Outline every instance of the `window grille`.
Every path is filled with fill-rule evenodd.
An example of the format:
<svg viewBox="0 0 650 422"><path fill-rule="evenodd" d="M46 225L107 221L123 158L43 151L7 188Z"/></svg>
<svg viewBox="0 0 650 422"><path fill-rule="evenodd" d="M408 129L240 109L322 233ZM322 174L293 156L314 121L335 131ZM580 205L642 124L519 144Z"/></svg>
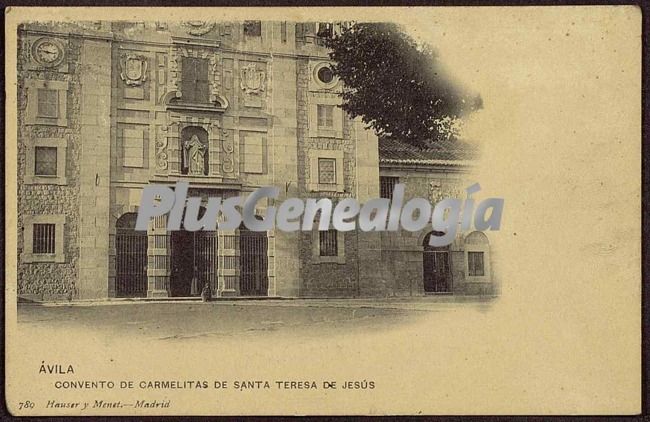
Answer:
<svg viewBox="0 0 650 422"><path fill-rule="evenodd" d="M320 184L336 184L336 160L327 158L320 158L318 161L318 175Z"/></svg>
<svg viewBox="0 0 650 422"><path fill-rule="evenodd" d="M35 147L34 154L34 164L35 162L34 174L40 176L57 176L57 147Z"/></svg>
<svg viewBox="0 0 650 422"><path fill-rule="evenodd" d="M55 253L55 224L33 224L33 254L51 254Z"/></svg>
<svg viewBox="0 0 650 422"><path fill-rule="evenodd" d="M380 197L390 199L392 200L393 196L393 192L395 185L399 183L399 177L394 177L380 176Z"/></svg>
<svg viewBox="0 0 650 422"><path fill-rule="evenodd" d="M469 276L484 276L484 252L468 252L468 258Z"/></svg>
<svg viewBox="0 0 650 422"><path fill-rule="evenodd" d="M320 256L338 256L338 247L337 230L332 229L325 231L319 231L319 236Z"/></svg>

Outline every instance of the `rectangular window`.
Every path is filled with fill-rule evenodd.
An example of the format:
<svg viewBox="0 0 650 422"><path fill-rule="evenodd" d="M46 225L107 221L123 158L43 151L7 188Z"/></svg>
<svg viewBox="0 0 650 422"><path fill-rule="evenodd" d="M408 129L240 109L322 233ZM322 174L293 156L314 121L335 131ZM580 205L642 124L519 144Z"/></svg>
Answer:
<svg viewBox="0 0 650 422"><path fill-rule="evenodd" d="M484 256L484 252L468 252L468 256L469 276L484 276L484 262L483 258Z"/></svg>
<svg viewBox="0 0 650 422"><path fill-rule="evenodd" d="M319 104L317 107L317 116L318 120L317 125L320 128L333 128L334 124L333 123L333 119L334 105L325 105Z"/></svg>
<svg viewBox="0 0 650 422"><path fill-rule="evenodd" d="M318 163L318 178L320 184L336 184L336 160L328 158L319 158Z"/></svg>
<svg viewBox="0 0 650 422"><path fill-rule="evenodd" d="M204 104L209 102L210 95L209 88L209 64L208 59L189 57L183 57L181 68L182 76L181 91L182 95L181 100L184 102L200 104Z"/></svg>
<svg viewBox="0 0 650 422"><path fill-rule="evenodd" d="M244 34L248 36L257 36L257 37L261 36L261 21L245 21L244 24Z"/></svg>
<svg viewBox="0 0 650 422"><path fill-rule="evenodd" d="M55 224L33 224L33 245L32 252L35 254L51 254L55 253Z"/></svg>
<svg viewBox="0 0 650 422"><path fill-rule="evenodd" d="M330 37L332 36L332 32L333 26L331 23L321 22L319 24L318 22L317 35L319 37Z"/></svg>
<svg viewBox="0 0 650 422"><path fill-rule="evenodd" d="M393 196L393 192L395 185L399 183L399 177L394 177L380 176L380 197L390 199L392 200Z"/></svg>
<svg viewBox="0 0 650 422"><path fill-rule="evenodd" d="M319 231L319 238L320 256L338 256L338 247L337 230L332 229L325 231Z"/></svg>
<svg viewBox="0 0 650 422"><path fill-rule="evenodd" d="M58 91L53 89L39 88L37 92L38 92L38 104L37 113L38 117L53 118L58 118L58 104L59 100L58 95Z"/></svg>
<svg viewBox="0 0 650 422"><path fill-rule="evenodd" d="M57 176L57 147L40 147L36 146L34 153L34 175L39 176Z"/></svg>

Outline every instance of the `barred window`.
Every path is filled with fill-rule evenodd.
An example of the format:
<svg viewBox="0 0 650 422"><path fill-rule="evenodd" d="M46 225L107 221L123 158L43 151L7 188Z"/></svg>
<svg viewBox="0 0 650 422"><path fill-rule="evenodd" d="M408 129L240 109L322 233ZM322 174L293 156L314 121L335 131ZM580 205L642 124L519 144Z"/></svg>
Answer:
<svg viewBox="0 0 650 422"><path fill-rule="evenodd" d="M319 158L318 163L318 178L320 184L336 184L336 160L328 158Z"/></svg>
<svg viewBox="0 0 650 422"><path fill-rule="evenodd" d="M468 252L468 260L469 276L484 276L484 252Z"/></svg>
<svg viewBox="0 0 650 422"><path fill-rule="evenodd" d="M392 200L393 196L393 192L395 185L399 183L399 178L397 177L380 176L380 197L390 199Z"/></svg>
<svg viewBox="0 0 650 422"><path fill-rule="evenodd" d="M261 36L261 21L245 21L244 24L244 34L250 36Z"/></svg>
<svg viewBox="0 0 650 422"><path fill-rule="evenodd" d="M39 88L37 92L38 92L38 104L37 113L38 117L54 118L58 118L58 106L59 100L58 95L58 91L53 89Z"/></svg>
<svg viewBox="0 0 650 422"><path fill-rule="evenodd" d="M318 104L317 107L317 118L318 116L317 126L320 128L333 128L334 124L333 123L333 119L334 105L326 105Z"/></svg>
<svg viewBox="0 0 650 422"><path fill-rule="evenodd" d="M35 254L51 254L55 253L55 224L33 224L33 245L32 252Z"/></svg>
<svg viewBox="0 0 650 422"><path fill-rule="evenodd" d="M42 147L36 146L34 153L34 175L41 176L57 176L57 147Z"/></svg>
<svg viewBox="0 0 650 422"><path fill-rule="evenodd" d="M325 231L319 231L319 236L320 256L338 256L338 247L337 230L332 229Z"/></svg>
<svg viewBox="0 0 650 422"><path fill-rule="evenodd" d="M190 57L183 57L181 70L182 72L182 101L192 103L203 104L209 102L209 64L207 59Z"/></svg>

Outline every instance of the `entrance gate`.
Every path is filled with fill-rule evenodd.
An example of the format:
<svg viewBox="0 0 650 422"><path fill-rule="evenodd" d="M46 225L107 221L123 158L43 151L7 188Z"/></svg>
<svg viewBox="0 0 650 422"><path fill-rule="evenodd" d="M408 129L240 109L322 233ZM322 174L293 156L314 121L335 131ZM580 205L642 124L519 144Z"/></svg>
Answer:
<svg viewBox="0 0 650 422"><path fill-rule="evenodd" d="M433 235L442 235L432 231L425 238L423 244L424 248L423 257L423 275L424 289L425 293L452 293L452 280L450 268L450 258L449 247L433 247L429 245L429 238Z"/></svg>
<svg viewBox="0 0 650 422"><path fill-rule="evenodd" d="M217 256L218 244L216 231L204 231L190 232L182 230L172 232L171 239L171 265L170 296L200 296L205 283L209 283L213 294L217 289Z"/></svg>
<svg viewBox="0 0 650 422"><path fill-rule="evenodd" d="M267 274L268 262L267 254L268 242L266 232L250 231L240 226L240 294L243 296L268 296L268 272Z"/></svg>
<svg viewBox="0 0 650 422"><path fill-rule="evenodd" d="M146 297L147 293L147 231L135 231L135 225L137 217L137 213L127 213L118 219L116 225L116 235L115 239L116 255L116 297Z"/></svg>

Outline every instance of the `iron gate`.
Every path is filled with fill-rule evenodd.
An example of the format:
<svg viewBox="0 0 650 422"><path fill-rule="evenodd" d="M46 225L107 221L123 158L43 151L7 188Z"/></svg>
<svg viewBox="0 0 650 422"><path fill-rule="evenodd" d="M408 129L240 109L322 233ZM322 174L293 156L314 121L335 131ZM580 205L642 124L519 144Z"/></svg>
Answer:
<svg viewBox="0 0 650 422"><path fill-rule="evenodd" d="M258 232L241 229L240 232L240 294L243 296L266 296L268 293L268 276L267 271L268 263L267 252L268 242L265 232Z"/></svg>
<svg viewBox="0 0 650 422"><path fill-rule="evenodd" d="M116 297L145 297L147 293L147 232L134 231L136 214L126 214L118 220L116 230Z"/></svg>
<svg viewBox="0 0 650 422"><path fill-rule="evenodd" d="M217 255L218 244L217 231L205 231L191 232L180 230L172 232L171 243L171 270L170 295L175 297L194 296L199 296L206 282L210 283L211 291L216 293L217 287L217 266L218 262Z"/></svg>
<svg viewBox="0 0 650 422"><path fill-rule="evenodd" d="M205 283L209 283L211 291L214 294L217 290L218 285L217 272L218 261L217 257L218 243L217 231L200 231L195 233L195 253L197 265L196 271L196 275L199 281L199 288L201 291Z"/></svg>

